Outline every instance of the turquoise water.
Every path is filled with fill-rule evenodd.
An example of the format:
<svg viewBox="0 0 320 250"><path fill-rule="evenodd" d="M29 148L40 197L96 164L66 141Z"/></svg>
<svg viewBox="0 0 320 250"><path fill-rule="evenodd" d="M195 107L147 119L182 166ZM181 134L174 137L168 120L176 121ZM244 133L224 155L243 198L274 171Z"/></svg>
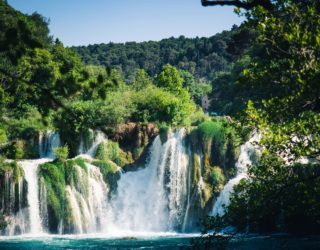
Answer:
<svg viewBox="0 0 320 250"><path fill-rule="evenodd" d="M320 249L320 237L302 237L298 238L281 236L237 237L227 241L224 237L217 239L211 239L211 242L201 240L198 235L167 235L156 235L119 237L87 236L48 236L34 237L30 236L10 237L0 237L0 250L13 250L20 249L24 250L41 249L113 249L218 249L216 250L225 249L235 250L242 249L259 249L263 250L272 249L301 249L316 250Z"/></svg>

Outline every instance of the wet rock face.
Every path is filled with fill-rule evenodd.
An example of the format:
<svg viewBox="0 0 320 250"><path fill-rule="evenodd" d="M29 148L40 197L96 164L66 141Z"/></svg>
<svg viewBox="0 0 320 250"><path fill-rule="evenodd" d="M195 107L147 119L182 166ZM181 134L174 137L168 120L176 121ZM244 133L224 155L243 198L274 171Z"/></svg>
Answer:
<svg viewBox="0 0 320 250"><path fill-rule="evenodd" d="M158 135L159 131L155 125L151 123L146 124L136 123L128 123L117 126L112 133L108 134L108 139L109 139L118 143L121 149L132 161L122 167L124 171L135 171L140 167L145 165L148 154L148 152L154 138Z"/></svg>
<svg viewBox="0 0 320 250"><path fill-rule="evenodd" d="M157 127L154 124L150 123L146 124L134 123L128 123L120 125L116 128L116 129L114 133L108 136L111 140L118 141L121 148L139 148L145 146L153 139L157 136L159 132Z"/></svg>
<svg viewBox="0 0 320 250"><path fill-rule="evenodd" d="M18 213L28 206L27 199L27 184L23 177L23 171L15 163L11 163L5 164L3 162L0 168L0 235L13 235L20 234L23 229L15 218Z"/></svg>

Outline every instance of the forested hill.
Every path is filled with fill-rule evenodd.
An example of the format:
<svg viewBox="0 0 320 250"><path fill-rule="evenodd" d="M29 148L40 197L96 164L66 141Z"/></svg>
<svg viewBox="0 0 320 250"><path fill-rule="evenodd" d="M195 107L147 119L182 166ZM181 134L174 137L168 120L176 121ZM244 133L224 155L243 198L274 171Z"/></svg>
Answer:
<svg viewBox="0 0 320 250"><path fill-rule="evenodd" d="M188 38L181 36L178 38L170 38L159 41L151 41L138 43L134 42L120 43L96 44L87 46L71 47L79 53L82 59L85 64L102 65L119 69L123 74L127 80L131 79L138 68L142 68L146 70L148 74L152 76L160 72L163 65L170 64L179 68L190 72L197 78L204 78L208 80L214 79L217 72L229 72L233 62L237 60L247 49L250 43L250 39L253 33L245 26L235 26L229 31L224 31L208 38Z"/></svg>

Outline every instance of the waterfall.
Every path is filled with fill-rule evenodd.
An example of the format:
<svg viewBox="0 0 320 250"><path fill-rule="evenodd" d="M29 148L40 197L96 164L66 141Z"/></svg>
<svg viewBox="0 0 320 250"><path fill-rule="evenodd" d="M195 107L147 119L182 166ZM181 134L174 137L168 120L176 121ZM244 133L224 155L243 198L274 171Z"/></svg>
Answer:
<svg viewBox="0 0 320 250"><path fill-rule="evenodd" d="M51 158L51 159L55 158L54 150L53 149L60 146L61 142L60 141L60 136L58 132L51 131L47 131L44 133L40 133L39 138L39 152L40 158Z"/></svg>
<svg viewBox="0 0 320 250"><path fill-rule="evenodd" d="M188 163L187 155L184 144L185 130L181 129L176 132L169 134L168 139L163 145L158 135L151 146L148 162L145 167L135 172L128 172L123 174L118 182L117 194L112 198L111 203L112 214L110 216L113 222L110 230L129 231L170 231L179 229L182 225L187 201Z"/></svg>
<svg viewBox="0 0 320 250"><path fill-rule="evenodd" d="M240 180L247 177L248 167L252 165L252 157L258 152L258 148L255 144L260 140L260 134L255 133L250 140L240 147L240 154L237 162L235 167L237 172L235 177L229 180L220 193L213 207L211 215L216 216L223 216L225 213L225 209L230 203L230 197L234 187L236 185L240 182Z"/></svg>
<svg viewBox="0 0 320 250"><path fill-rule="evenodd" d="M202 147L198 144L188 143L186 129L178 129L168 134L166 142L162 143L160 136L156 137L151 145L146 163L135 171L129 171L121 174L117 184L117 190L110 195L109 191L99 167L92 165L98 145L107 139L101 131L95 131L92 143L79 157L85 158L85 162L74 159L65 165L57 165L65 179L63 186L65 202L61 207L61 216L54 219L48 213L52 207L51 200L48 200L52 192L52 187L45 180L45 176L39 178L38 173L39 165L51 161L54 156L53 148L60 146L60 134L50 131L39 136L39 151L41 157L48 157L35 160L22 160L18 163L24 171L24 179L14 184L10 176L6 176L4 183L0 183L0 188L5 190L6 196L0 193L1 197L2 211L5 203L9 203L6 214L12 214L6 233L10 235L27 233L33 235L45 233L51 230L56 230L60 233L95 233L99 232L110 233L141 232L161 232L195 230L198 226L199 220L207 210L208 201L211 196L203 203L205 189L210 185L205 174L204 156ZM233 188L243 178L247 178L247 170L257 149L253 142L259 140L259 135L254 135L248 142L241 146L239 158L236 164L236 176L225 185L213 206L212 215L224 215L224 209L228 204ZM18 200L11 201L12 197L17 200L16 190L20 190ZM79 149L84 150L85 146L83 139ZM18 208L12 208L11 204L18 204ZM26 198L24 204L22 195Z"/></svg>
<svg viewBox="0 0 320 250"><path fill-rule="evenodd" d="M98 168L90 164L86 163L86 170L79 166L75 166L77 171L77 176L79 183L76 183L72 186L66 186L67 199L72 219L73 232L78 233L91 233L101 231L102 227L105 223L104 222L104 217L107 213L107 187L100 172Z"/></svg>
<svg viewBox="0 0 320 250"><path fill-rule="evenodd" d="M5 220L9 223L3 232L7 235L13 235L18 234L25 233L27 228L27 217L25 211L25 200L24 183L23 178L19 179L17 183L14 182L13 172L6 172L1 176L0 185L0 198L1 196L0 212L5 216Z"/></svg>
<svg viewBox="0 0 320 250"><path fill-rule="evenodd" d="M106 137L104 133L98 130L97 129L93 143L86 153L88 155L92 157L94 157L97 149L98 145L106 140Z"/></svg>
<svg viewBox="0 0 320 250"><path fill-rule="evenodd" d="M105 135L102 131L98 130L94 131L93 130L89 130L90 136L91 134L93 138L94 136L92 144L90 146L86 145L85 144L83 135L81 135L79 148L78 151L80 156L84 156L85 155L89 156L93 158L97 149L98 145L107 139Z"/></svg>
<svg viewBox="0 0 320 250"><path fill-rule="evenodd" d="M22 160L18 162L24 172L24 179L27 185L27 193L26 198L28 206L22 208L22 205L19 205L18 212L13 215L10 219L10 225L8 226L7 235L13 235L17 233L41 234L46 231L44 227L47 223L48 216L46 202L46 192L43 185L39 185L38 170L38 166L53 159L55 156L53 149L60 146L60 135L56 132L48 131L39 135L39 151L40 159L32 160ZM22 179L18 184L19 190L19 195L23 195L24 183ZM19 203L23 198L24 197L19 197ZM40 202L40 193L42 197Z"/></svg>
<svg viewBox="0 0 320 250"><path fill-rule="evenodd" d="M27 214L24 215L24 217L28 217L28 231L25 231L31 234L39 234L44 232L42 219L40 215L39 187L39 183L37 170L39 165L51 160L49 159L43 159L33 160L27 160L19 161L19 165L21 166L24 171L24 177L27 183L28 187L27 199L28 203L28 207L26 210Z"/></svg>

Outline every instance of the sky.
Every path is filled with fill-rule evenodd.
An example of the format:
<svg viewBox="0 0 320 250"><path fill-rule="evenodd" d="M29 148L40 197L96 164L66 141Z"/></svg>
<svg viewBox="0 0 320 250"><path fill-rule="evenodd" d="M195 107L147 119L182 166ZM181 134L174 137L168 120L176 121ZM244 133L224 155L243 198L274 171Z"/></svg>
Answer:
<svg viewBox="0 0 320 250"><path fill-rule="evenodd" d="M243 19L233 12L233 7L203 7L200 0L8 0L9 4L16 9L24 13L31 14L35 11L50 19L50 30L52 35L60 40L68 46L85 45L99 43L118 42L159 40L170 37L177 37L181 35L188 37L206 37L211 36L221 31L230 29L235 24L240 24Z"/></svg>

